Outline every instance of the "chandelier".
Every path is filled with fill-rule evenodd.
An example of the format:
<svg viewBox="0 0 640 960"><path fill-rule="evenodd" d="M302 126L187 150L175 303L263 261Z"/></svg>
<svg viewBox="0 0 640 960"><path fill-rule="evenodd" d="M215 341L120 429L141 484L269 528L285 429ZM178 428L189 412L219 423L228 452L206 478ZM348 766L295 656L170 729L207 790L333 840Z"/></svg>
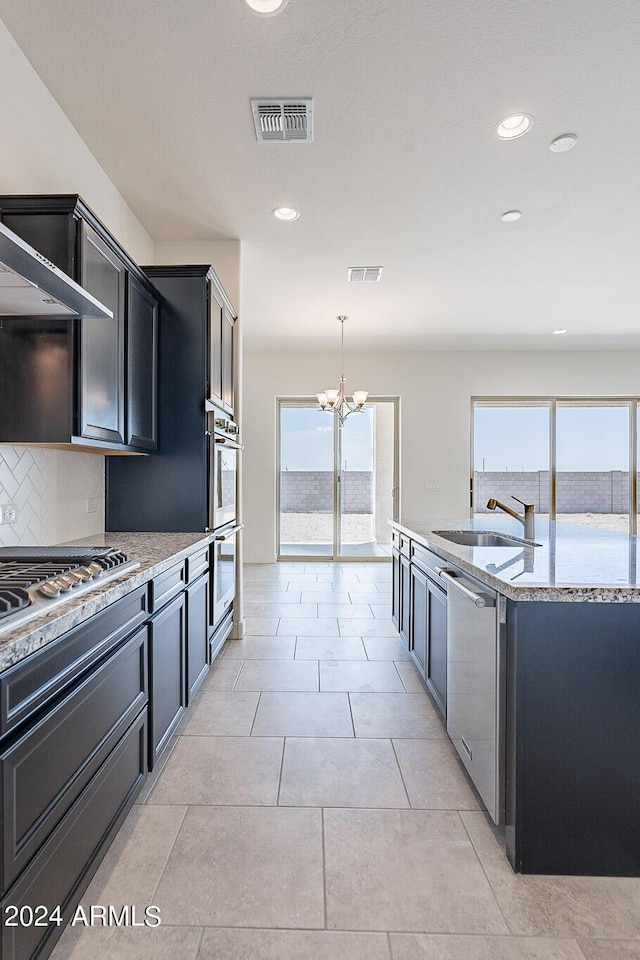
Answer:
<svg viewBox="0 0 640 960"><path fill-rule="evenodd" d="M348 318L344 316L338 316L341 326L341 372L338 389L326 389L316 395L321 410L335 413L341 426L348 416L352 413L361 411L368 397L368 391L359 390L353 392L352 401L346 397L344 386L346 379L344 375L344 323Z"/></svg>

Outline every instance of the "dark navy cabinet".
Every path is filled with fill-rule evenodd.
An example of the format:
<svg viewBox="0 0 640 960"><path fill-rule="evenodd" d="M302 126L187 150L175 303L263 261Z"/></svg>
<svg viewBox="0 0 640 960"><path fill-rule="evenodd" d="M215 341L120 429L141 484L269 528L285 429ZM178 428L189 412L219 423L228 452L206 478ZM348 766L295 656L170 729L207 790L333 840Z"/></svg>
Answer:
<svg viewBox="0 0 640 960"><path fill-rule="evenodd" d="M0 196L0 220L106 305L113 313L113 319L56 320L8 319L2 332L0 367L12 410L0 409L1 442L46 443L67 447L148 452L156 449L158 311L156 292L146 276L77 194L46 196Z"/></svg>

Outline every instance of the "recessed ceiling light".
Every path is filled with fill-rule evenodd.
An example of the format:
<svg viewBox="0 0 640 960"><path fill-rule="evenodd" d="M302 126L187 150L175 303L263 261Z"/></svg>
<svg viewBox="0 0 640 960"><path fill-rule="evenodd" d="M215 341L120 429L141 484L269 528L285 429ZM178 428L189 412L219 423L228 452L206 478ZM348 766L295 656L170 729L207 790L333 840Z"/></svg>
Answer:
<svg viewBox="0 0 640 960"><path fill-rule="evenodd" d="M510 222L515 221L521 218L522 212L516 209L507 211L500 215L500 219L505 222Z"/></svg>
<svg viewBox="0 0 640 960"><path fill-rule="evenodd" d="M550 150L554 152L565 152L571 149L577 141L577 135L568 133L556 137L554 140L552 140L549 146Z"/></svg>
<svg viewBox="0 0 640 960"><path fill-rule="evenodd" d="M565 328L561 328L552 331L553 335L564 335L568 333L568 330Z"/></svg>
<svg viewBox="0 0 640 960"><path fill-rule="evenodd" d="M526 114L514 114L504 118L496 125L495 130L498 137L502 139L514 139L523 135L529 131L533 124L533 116Z"/></svg>
<svg viewBox="0 0 640 960"><path fill-rule="evenodd" d="M289 0L245 0L245 1L252 11L263 16L272 16L281 12Z"/></svg>
<svg viewBox="0 0 640 960"><path fill-rule="evenodd" d="M272 211L274 217L283 221L292 221L296 220L300 217L300 213L296 208L285 206L277 207Z"/></svg>

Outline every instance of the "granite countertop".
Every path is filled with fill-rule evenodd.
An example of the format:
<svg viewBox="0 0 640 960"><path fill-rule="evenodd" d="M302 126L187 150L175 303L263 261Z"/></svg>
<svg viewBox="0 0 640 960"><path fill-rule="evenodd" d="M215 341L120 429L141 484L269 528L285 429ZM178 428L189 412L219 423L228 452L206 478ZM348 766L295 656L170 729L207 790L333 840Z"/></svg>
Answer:
<svg viewBox="0 0 640 960"><path fill-rule="evenodd" d="M517 521L506 516L489 514L474 519L446 518L418 520L403 519L389 523L436 553L507 597L517 601L594 602L640 603L640 580L637 556L638 536L570 523L560 523L536 516L535 547L523 540L523 526ZM519 538L523 545L491 547L469 547L454 543L437 535L435 530L481 530L498 532Z"/></svg>
<svg viewBox="0 0 640 960"><path fill-rule="evenodd" d="M63 605L0 636L0 670L6 669L73 628L189 555L199 546L204 547L213 540L213 534L195 533L109 533L73 541L73 545L89 545L115 548L126 553L130 560L140 562L138 567L76 599L71 599Z"/></svg>

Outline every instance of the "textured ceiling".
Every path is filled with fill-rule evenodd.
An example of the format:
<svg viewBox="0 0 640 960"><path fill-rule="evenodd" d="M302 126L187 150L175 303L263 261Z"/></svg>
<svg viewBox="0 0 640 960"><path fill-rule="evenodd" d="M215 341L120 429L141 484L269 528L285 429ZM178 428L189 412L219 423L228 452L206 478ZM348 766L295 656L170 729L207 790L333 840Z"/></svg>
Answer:
<svg viewBox="0 0 640 960"><path fill-rule="evenodd" d="M243 241L243 317L248 345L333 346L340 335L335 314L349 314L348 344L375 348L628 346L640 335L638 297L640 124L636 120L640 83L640 6L636 0L331 0L290 0L282 15L265 19L252 14L242 0L108 0L55 0L0 0L0 15L55 97L154 239L238 238ZM315 137L313 144L257 144L249 101L252 96L313 96ZM502 143L492 133L497 119L522 110L535 116L533 131L518 140ZM347 266L384 265L381 283L346 285ZM567 130L579 134L578 146L564 155L549 152L548 142ZM302 218L291 224L274 221L270 210L279 203L299 206ZM512 207L524 211L521 221L505 225L498 216ZM550 337L555 327L569 327L567 338Z"/></svg>

